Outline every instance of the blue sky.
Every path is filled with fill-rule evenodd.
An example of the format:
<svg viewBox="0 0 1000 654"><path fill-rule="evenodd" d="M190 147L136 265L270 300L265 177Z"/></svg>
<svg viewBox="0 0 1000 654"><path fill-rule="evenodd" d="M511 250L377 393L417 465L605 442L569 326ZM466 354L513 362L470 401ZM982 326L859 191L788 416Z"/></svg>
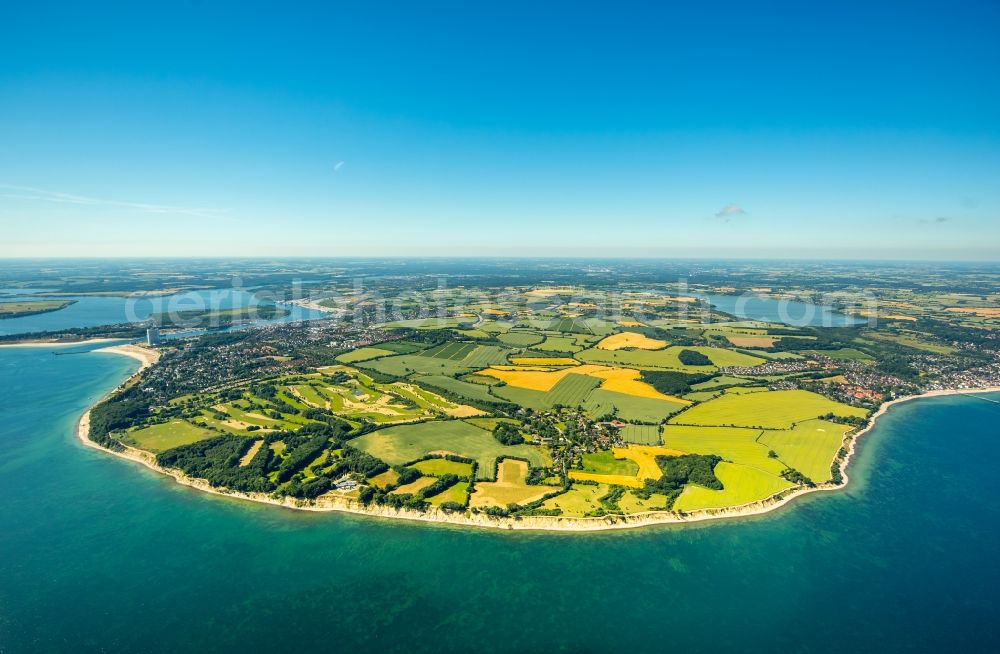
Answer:
<svg viewBox="0 0 1000 654"><path fill-rule="evenodd" d="M874 3L737 2L685 3L355 3L356 7L279 3L19 3L4 7L0 36L0 256L261 255L586 255L1000 259L1000 2Z"/></svg>

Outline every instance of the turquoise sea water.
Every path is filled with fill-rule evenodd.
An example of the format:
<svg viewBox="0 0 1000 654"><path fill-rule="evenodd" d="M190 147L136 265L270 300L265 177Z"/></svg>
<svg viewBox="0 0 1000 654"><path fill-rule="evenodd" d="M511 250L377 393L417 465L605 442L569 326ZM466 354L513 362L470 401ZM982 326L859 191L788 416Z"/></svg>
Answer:
<svg viewBox="0 0 1000 654"><path fill-rule="evenodd" d="M864 443L848 492L805 497L788 509L755 519L688 527L587 534L501 533L334 514L314 514L208 496L140 467L81 446L73 433L79 413L136 368L132 359L95 353L56 357L45 349L0 349L0 652L330 651L335 652L606 652L723 652L998 651L1000 611L994 599L1000 576L996 462L1000 456L1000 406L964 396L914 402L894 407Z"/></svg>

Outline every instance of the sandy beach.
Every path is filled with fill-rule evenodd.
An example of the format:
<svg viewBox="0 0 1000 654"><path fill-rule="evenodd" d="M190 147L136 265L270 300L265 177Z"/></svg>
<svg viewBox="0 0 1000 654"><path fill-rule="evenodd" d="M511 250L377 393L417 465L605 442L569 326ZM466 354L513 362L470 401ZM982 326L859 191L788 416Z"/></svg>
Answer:
<svg viewBox="0 0 1000 654"><path fill-rule="evenodd" d="M288 497L281 498L261 493L245 493L212 487L205 480L191 477L179 470L159 467L153 454L126 446L121 452L109 449L89 440L90 409L82 415L77 425L77 436L84 445L142 465L156 472L171 477L178 483L212 494L240 500L269 504L290 509L319 512L336 511L385 518L506 530L523 530L569 532L581 532L639 528L657 525L695 523L713 520L741 518L769 513L789 504L794 499L811 493L844 490L849 482L847 468L856 451L858 442L892 406L912 400L952 395L1000 392L1000 387L937 390L918 395L902 397L883 404L871 418L868 425L848 437L847 454L841 462L843 483L839 485L828 483L784 490L763 500L735 507L700 510L682 514L664 511L588 518L551 516L493 517L484 514L449 513L437 510L418 511L378 506L365 506L356 500L345 496L328 495L311 502ZM142 368L133 377L158 359L160 353L138 346L115 346L98 350L133 357L143 362Z"/></svg>
<svg viewBox="0 0 1000 654"><path fill-rule="evenodd" d="M110 353L123 355L140 361L141 365L137 374L158 361L161 355L159 351L144 346L133 344L123 344L96 349L94 352Z"/></svg>

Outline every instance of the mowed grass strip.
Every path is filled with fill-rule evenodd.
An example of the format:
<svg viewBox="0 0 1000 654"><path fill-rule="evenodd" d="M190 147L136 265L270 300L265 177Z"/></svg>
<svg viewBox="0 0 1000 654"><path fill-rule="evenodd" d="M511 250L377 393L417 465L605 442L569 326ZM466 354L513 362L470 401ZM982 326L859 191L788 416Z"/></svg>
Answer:
<svg viewBox="0 0 1000 654"><path fill-rule="evenodd" d="M671 420L677 423L691 425L738 426L772 429L790 429L794 423L815 418L831 413L846 417L866 417L866 410L837 402L812 392L803 390L779 390L737 394L728 393L694 406Z"/></svg>
<svg viewBox="0 0 1000 654"><path fill-rule="evenodd" d="M394 426L374 431L352 440L351 445L369 453L392 465L402 464L422 458L430 454L454 454L478 461L478 478L489 478L493 473L493 464L498 457L513 456L528 459L532 465L545 466L549 463L540 449L529 445L506 446L499 443L490 432L459 420L441 420Z"/></svg>

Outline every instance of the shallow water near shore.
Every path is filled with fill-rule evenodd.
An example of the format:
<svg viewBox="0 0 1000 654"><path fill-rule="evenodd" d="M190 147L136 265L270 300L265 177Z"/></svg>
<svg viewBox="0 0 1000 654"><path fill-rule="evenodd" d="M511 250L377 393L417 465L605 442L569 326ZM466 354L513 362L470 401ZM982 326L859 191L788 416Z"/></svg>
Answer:
<svg viewBox="0 0 1000 654"><path fill-rule="evenodd" d="M863 442L846 492L811 495L767 516L718 523L589 534L505 533L337 514L315 514L209 496L133 464L81 446L73 432L80 413L139 366L133 359L103 353L57 356L39 347L0 350L0 651L294 651L306 648L328 651L787 651L791 652L997 650L1000 639L991 629L1000 619L993 595L1000 578L996 462L1000 452L1000 405L962 396L920 400L893 407Z"/></svg>

